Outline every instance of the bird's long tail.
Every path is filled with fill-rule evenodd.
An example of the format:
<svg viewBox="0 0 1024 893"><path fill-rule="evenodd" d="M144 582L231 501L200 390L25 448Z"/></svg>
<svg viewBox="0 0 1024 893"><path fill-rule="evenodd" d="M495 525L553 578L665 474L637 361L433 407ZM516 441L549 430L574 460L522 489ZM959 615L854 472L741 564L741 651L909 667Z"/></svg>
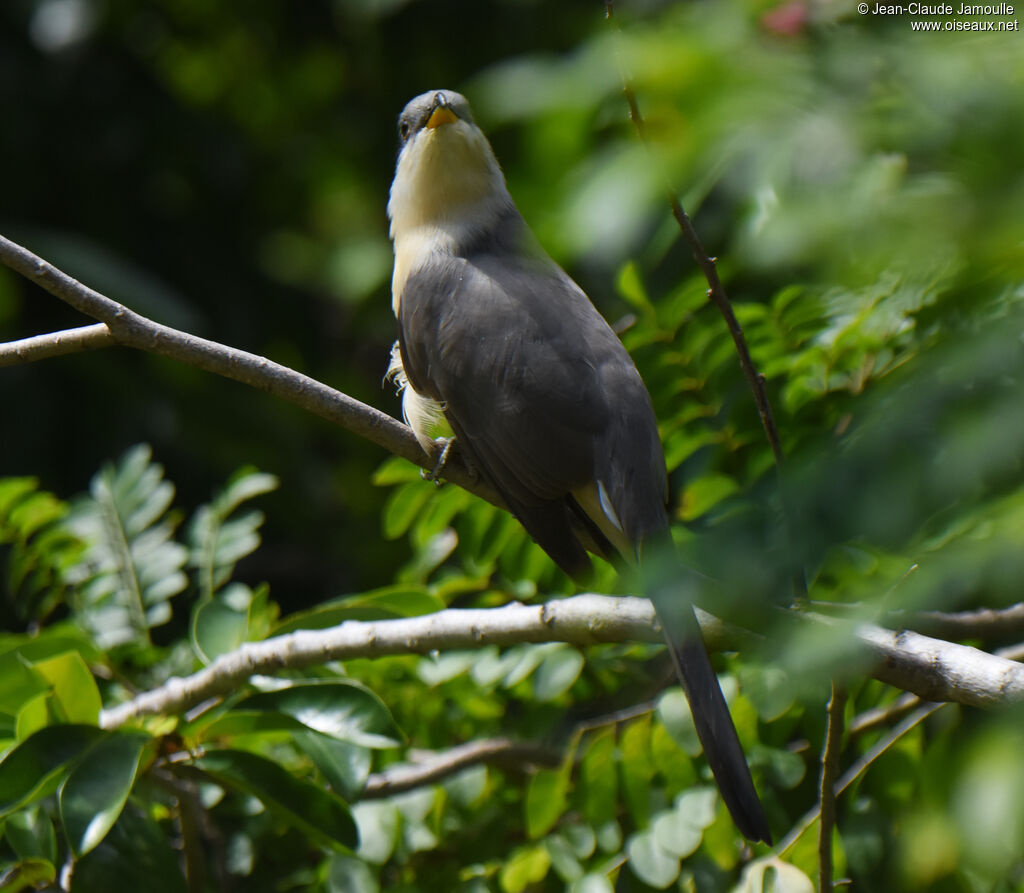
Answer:
<svg viewBox="0 0 1024 893"><path fill-rule="evenodd" d="M706 757L724 801L738 829L750 840L771 843L770 831L726 702L703 641L696 618L688 608L684 611L673 611L671 626L661 619L679 678L689 703L698 735Z"/></svg>

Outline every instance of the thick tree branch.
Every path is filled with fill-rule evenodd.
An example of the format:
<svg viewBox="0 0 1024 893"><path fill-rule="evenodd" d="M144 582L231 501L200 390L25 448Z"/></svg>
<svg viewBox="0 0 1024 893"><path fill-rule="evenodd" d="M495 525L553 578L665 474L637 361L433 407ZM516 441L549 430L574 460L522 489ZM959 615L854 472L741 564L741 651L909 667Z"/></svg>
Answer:
<svg viewBox="0 0 1024 893"><path fill-rule="evenodd" d="M44 334L6 343L0 344L0 367L8 366L110 346L118 343L105 323L99 323L73 329Z"/></svg>
<svg viewBox="0 0 1024 893"><path fill-rule="evenodd" d="M316 380L265 358L168 327L135 313L123 305L85 286L21 246L0 235L0 261L81 312L105 324L115 343L164 356L243 383L289 401L370 441L428 470L433 469L439 453L435 447L427 456L409 428L390 416ZM457 455L450 455L445 466L445 479L498 505L503 503Z"/></svg>
<svg viewBox="0 0 1024 893"><path fill-rule="evenodd" d="M646 599L585 594L538 605L512 604L495 609L447 610L421 617L371 622L349 621L330 629L294 633L244 645L189 677L172 679L160 687L103 712L100 724L109 729L145 714L178 713L205 700L232 691L254 675L348 659L543 642L565 642L583 647L599 643L632 641L661 642L653 607ZM1024 666L969 647L863 624L848 626L848 635L860 644L874 664L872 672L879 679L932 701L954 701L982 708L1024 700ZM712 616L699 612L705 639L712 649L734 648L744 640ZM802 621L834 625L840 621L800 614Z"/></svg>

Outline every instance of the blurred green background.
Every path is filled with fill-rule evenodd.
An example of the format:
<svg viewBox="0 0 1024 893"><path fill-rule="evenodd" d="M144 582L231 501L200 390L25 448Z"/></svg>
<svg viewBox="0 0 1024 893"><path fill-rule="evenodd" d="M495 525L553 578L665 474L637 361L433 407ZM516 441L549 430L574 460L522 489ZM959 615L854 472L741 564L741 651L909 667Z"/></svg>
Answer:
<svg viewBox="0 0 1024 893"><path fill-rule="evenodd" d="M409 97L439 86L464 91L492 141L519 207L546 247L620 329L653 395L666 449L678 541L703 568L749 602L785 601L794 562L805 568L813 597L859 604L870 617L887 608L1006 606L1019 599L1024 567L1024 54L1019 33L913 33L910 16L859 15L851 2L618 2L612 27L600 2L337 0L232 4L186 0L6 0L0 7L0 231L111 297L161 322L280 361L396 415L399 401L382 381L394 332L385 205L396 149L394 119ZM509 521L448 487L436 490L376 448L256 391L141 353L107 350L0 370L0 475L32 475L64 499L83 490L101 463L144 441L177 487L177 505L194 508L247 463L278 476L281 487L261 498L263 546L240 564L239 579L268 584L283 614L392 582L429 584L441 603L484 603L567 590L567 583ZM841 815L847 870L873 890L1021 890L1024 807L994 790L1021 790L1019 716L1002 723L949 708L926 734L921 728L885 757ZM759 663L730 662L751 701L740 731L763 746L755 773L775 785L768 812L783 829L811 804L824 688L842 643L821 638L765 655L806 701L773 710ZM721 272L768 387L787 454L792 537L782 533L770 453L728 336L667 207L665 184L677 190ZM520 734L552 733L606 701L635 702L643 650L589 654L587 674L551 702L502 692ZM457 704L464 738L504 729L463 675L432 708L401 672L362 667L387 699L419 746L446 747L453 727L433 713ZM0 268L0 341L87 322ZM466 827L502 828L486 843L504 859L520 833L517 795L511 817L467 812ZM725 830L702 858L719 861L682 889L726 889ZM627 74L647 121L650 147L639 143L621 92ZM851 712L891 702L892 693L872 682L854 688ZM6 607L9 625L24 629L32 618ZM811 744L792 774L794 741ZM394 877L416 876L409 855ZM428 871L457 871L440 856Z"/></svg>

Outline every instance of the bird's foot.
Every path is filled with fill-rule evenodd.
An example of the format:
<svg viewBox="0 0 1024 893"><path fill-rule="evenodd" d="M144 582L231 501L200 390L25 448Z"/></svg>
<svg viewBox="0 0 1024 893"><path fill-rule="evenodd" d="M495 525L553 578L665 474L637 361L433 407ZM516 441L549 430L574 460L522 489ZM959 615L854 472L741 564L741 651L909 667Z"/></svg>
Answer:
<svg viewBox="0 0 1024 893"><path fill-rule="evenodd" d="M442 483L440 477L448 458L452 445L455 441L455 437L440 437L435 439L435 443L441 447L441 451L435 464L431 471L421 470L421 477L425 480L434 482L438 487Z"/></svg>

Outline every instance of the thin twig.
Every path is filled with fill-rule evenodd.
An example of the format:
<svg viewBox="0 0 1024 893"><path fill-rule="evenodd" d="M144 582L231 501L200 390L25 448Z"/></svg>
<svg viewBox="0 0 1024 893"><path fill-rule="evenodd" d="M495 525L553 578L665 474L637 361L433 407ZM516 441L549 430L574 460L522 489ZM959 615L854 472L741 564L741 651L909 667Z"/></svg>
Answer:
<svg viewBox="0 0 1024 893"><path fill-rule="evenodd" d="M717 270L716 259L709 254L679 199L674 185L662 171L665 192L673 215L694 258L708 284L707 297L716 306L723 318L735 346L741 369L748 383L777 468L781 469L784 453L768 395L765 378L755 367L747 342ZM621 74L624 96L628 106L630 118L641 142L649 151L651 146L643 116L628 73L623 67ZM792 571L792 588L795 601L802 604L807 598L807 586L803 569L798 567ZM790 510L784 489L780 494L783 502L782 523L786 527L788 541L792 543ZM614 15L614 0L604 0L606 20L612 24Z"/></svg>
<svg viewBox="0 0 1024 893"><path fill-rule="evenodd" d="M904 692L894 702L883 708L874 708L867 710L853 718L849 724L847 733L850 738L858 737L880 728L885 727L907 715L923 702L917 695Z"/></svg>
<svg viewBox="0 0 1024 893"><path fill-rule="evenodd" d="M473 766L481 764L494 764L510 766L530 765L534 766L557 767L562 763L562 755L558 750L531 742L516 741L506 738L496 738L469 742L440 753L430 754L412 764L395 765L369 776L358 799L373 799L386 797L435 783Z"/></svg>
<svg viewBox="0 0 1024 893"><path fill-rule="evenodd" d="M115 345L117 342L107 326L103 322L67 330L55 332L0 344L0 367L9 366Z"/></svg>
<svg viewBox="0 0 1024 893"><path fill-rule="evenodd" d="M689 247L709 286L706 294L722 314L735 345L742 370L752 391L758 412L777 465L781 465L784 454L765 385L765 380L755 367L744 335L717 271L716 259L709 255L677 195L675 188L666 178L665 189L673 215L677 222ZM646 125L628 74L622 71L623 92L628 105L630 118L643 145L650 146ZM614 0L605 0L605 16L610 23L614 16Z"/></svg>
<svg viewBox="0 0 1024 893"><path fill-rule="evenodd" d="M819 859L819 888L822 893L831 893L833 886L833 861L832 857L833 835L836 818L836 807L835 780L838 775L840 756L842 749L844 712L847 696L846 688L834 680L832 684L832 691L827 710L827 727L824 751L822 756L819 795L820 822L818 851Z"/></svg>
<svg viewBox="0 0 1024 893"><path fill-rule="evenodd" d="M944 706L944 704L926 703L896 726L888 735L881 739L859 759L840 777L835 786L835 795L840 795L858 778L883 754L901 738L919 724ZM820 811L817 806L805 814L802 818L778 844L775 849L776 854L781 856L791 849L819 817Z"/></svg>
<svg viewBox="0 0 1024 893"><path fill-rule="evenodd" d="M480 764L494 764L507 767L538 766L556 768L563 764L563 751L537 742L519 741L502 737L469 742L442 752L410 753L412 763L390 766L381 772L369 775L359 799L381 798L437 782L472 766ZM583 720L574 727L570 739L574 740L587 732L613 725L618 725L653 712L658 704L651 701L631 707Z"/></svg>
<svg viewBox="0 0 1024 893"><path fill-rule="evenodd" d="M243 383L277 396L367 439L392 453L429 470L435 466L439 452L436 447L426 454L410 429L390 416L312 378L260 356L197 337L150 320L79 282L20 245L0 236L0 261L82 313L106 324L114 341L118 344L158 354ZM445 466L445 479L497 505L503 505L499 496L476 475L458 455L451 455Z"/></svg>

